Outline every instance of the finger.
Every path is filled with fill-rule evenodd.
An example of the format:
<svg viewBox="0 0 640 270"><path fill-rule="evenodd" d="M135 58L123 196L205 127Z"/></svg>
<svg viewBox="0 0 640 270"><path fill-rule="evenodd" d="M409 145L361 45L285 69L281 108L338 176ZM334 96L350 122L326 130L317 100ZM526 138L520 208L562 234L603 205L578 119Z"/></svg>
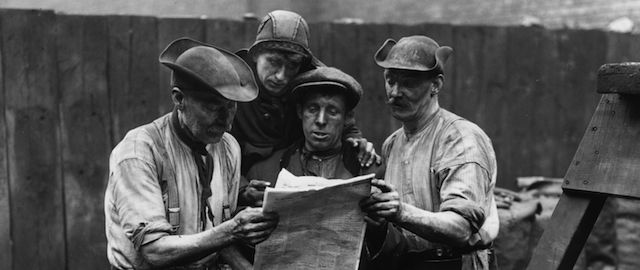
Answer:
<svg viewBox="0 0 640 270"><path fill-rule="evenodd" d="M381 156L376 154L376 163L377 165L381 165L382 163L382 158Z"/></svg>
<svg viewBox="0 0 640 270"><path fill-rule="evenodd" d="M386 218L387 219L392 219L396 216L398 212L397 209L392 209L394 210L381 210L376 212L376 215L382 217Z"/></svg>
<svg viewBox="0 0 640 270"><path fill-rule="evenodd" d="M380 202L369 206L368 209L372 212L384 211L392 209L398 209L399 207L399 203L396 201L389 201L387 202Z"/></svg>
<svg viewBox="0 0 640 270"><path fill-rule="evenodd" d="M358 146L358 142L356 138L347 138L346 141L347 142L351 144L353 146L351 147L355 147Z"/></svg>
<svg viewBox="0 0 640 270"><path fill-rule="evenodd" d="M251 180L249 184L249 187L252 187L258 190L262 191L267 187L271 185L271 183L266 181L258 180Z"/></svg>
<svg viewBox="0 0 640 270"><path fill-rule="evenodd" d="M366 223L374 226L380 226L383 224L375 220L368 216L364 216L364 219Z"/></svg>
<svg viewBox="0 0 640 270"><path fill-rule="evenodd" d="M366 165L366 167L368 167L372 165L375 160L377 155L374 148L372 143L368 143L367 146L368 159Z"/></svg>
<svg viewBox="0 0 640 270"><path fill-rule="evenodd" d="M384 180L376 179L375 179L371 181L372 186L374 186L380 189L383 193L387 192L391 192L395 190L394 186L385 182Z"/></svg>

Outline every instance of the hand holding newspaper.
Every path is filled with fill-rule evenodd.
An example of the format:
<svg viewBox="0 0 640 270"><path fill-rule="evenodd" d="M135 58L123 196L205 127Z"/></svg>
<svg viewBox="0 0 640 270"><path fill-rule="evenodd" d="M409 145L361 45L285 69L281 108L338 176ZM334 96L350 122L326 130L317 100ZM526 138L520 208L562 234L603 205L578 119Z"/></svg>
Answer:
<svg viewBox="0 0 640 270"><path fill-rule="evenodd" d="M367 175L344 180L330 180L320 177L311 177L307 176L297 177L284 169L280 172L275 188L266 188L263 206L264 211L277 212L280 217L278 226L267 240L257 245L253 269L357 269L364 238L365 228L364 215L359 206L359 201L370 194L371 187L370 182L374 174Z"/></svg>

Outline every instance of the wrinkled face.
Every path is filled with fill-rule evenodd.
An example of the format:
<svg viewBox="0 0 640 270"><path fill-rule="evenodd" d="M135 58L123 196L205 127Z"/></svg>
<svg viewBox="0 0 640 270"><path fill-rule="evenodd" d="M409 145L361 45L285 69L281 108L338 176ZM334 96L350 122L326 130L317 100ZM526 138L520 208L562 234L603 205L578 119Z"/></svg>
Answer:
<svg viewBox="0 0 640 270"><path fill-rule="evenodd" d="M338 95L329 95L318 93L313 93L308 95L298 107L298 114L302 121L303 132L305 137L305 146L307 150L314 151L324 151L341 147L341 139L345 123L346 108L344 96Z"/></svg>
<svg viewBox="0 0 640 270"><path fill-rule="evenodd" d="M266 90L273 95L282 95L285 88L298 73L304 57L296 54L289 54L275 50L269 50L258 54L255 59L258 78Z"/></svg>
<svg viewBox="0 0 640 270"><path fill-rule="evenodd" d="M195 138L206 144L215 143L219 142L224 132L230 130L237 109L236 102L227 99L218 95L215 96L211 95L207 97L196 97L185 94L181 111L181 121L191 132Z"/></svg>
<svg viewBox="0 0 640 270"><path fill-rule="evenodd" d="M390 107L392 115L397 119L404 122L416 119L422 113L426 112L430 103L433 98L430 94L435 85L433 79L425 78L424 74L414 71L394 69L386 69L384 73L386 93L388 98L387 103Z"/></svg>

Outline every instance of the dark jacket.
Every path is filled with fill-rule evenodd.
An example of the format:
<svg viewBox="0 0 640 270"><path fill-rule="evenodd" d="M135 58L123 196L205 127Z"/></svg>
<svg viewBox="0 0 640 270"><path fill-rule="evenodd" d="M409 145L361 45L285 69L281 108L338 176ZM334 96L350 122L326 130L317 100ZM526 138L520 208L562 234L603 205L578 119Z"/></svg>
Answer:
<svg viewBox="0 0 640 270"><path fill-rule="evenodd" d="M258 161L266 159L278 150L282 149L303 138L301 122L297 115L296 106L289 93L290 89L284 90L288 92L280 97L270 96L258 79L259 96L254 101L238 103L238 107L231 132L242 148L242 175L246 174L247 170ZM355 119L351 116L347 121L347 125L344 131L343 138L353 137L358 138L362 137L360 130L355 125ZM256 64L248 54L248 50L242 50L236 53L248 63L257 79ZM310 64L304 64L300 71L302 73L316 67Z"/></svg>

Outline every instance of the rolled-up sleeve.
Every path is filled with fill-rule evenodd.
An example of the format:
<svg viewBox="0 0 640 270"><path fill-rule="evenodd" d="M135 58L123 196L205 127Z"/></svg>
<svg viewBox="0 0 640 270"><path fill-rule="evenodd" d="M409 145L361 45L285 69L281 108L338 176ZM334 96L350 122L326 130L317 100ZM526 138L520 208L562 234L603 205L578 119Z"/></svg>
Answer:
<svg viewBox="0 0 640 270"><path fill-rule="evenodd" d="M469 222L473 233L477 233L480 228L484 223L486 217L489 213L490 202L486 192L489 188L490 182L489 175L485 169L476 163L468 163L445 169L438 173L439 178L442 179L442 185L440 191L441 200L440 211L450 211L459 214Z"/></svg>
<svg viewBox="0 0 640 270"><path fill-rule="evenodd" d="M112 171L111 177L114 184L113 195L113 201L115 208L118 213L120 218L119 222L126 235L132 242L137 251L142 246L152 242L170 233L172 228L166 219L164 206L160 184L158 180L155 166L139 158L129 158L120 161Z"/></svg>

